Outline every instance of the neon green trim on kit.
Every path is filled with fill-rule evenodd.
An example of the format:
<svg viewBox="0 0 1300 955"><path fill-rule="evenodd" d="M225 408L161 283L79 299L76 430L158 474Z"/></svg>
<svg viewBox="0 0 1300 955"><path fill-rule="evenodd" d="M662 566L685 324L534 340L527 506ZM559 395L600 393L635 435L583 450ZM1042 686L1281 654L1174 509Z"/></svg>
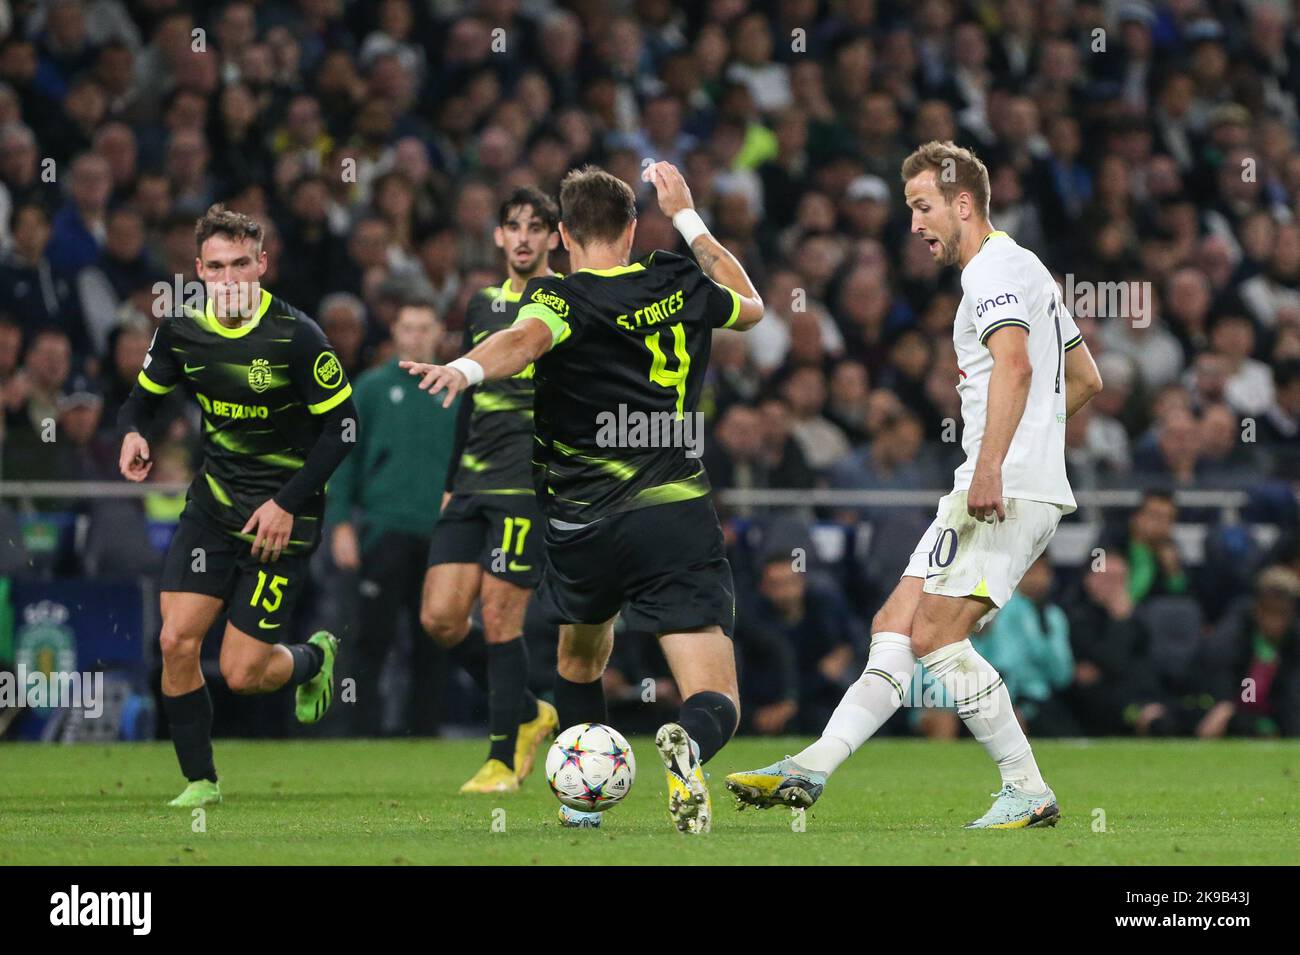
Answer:
<svg viewBox="0 0 1300 955"><path fill-rule="evenodd" d="M730 294L733 299L733 305L731 315L725 324L720 327L729 328L734 324L740 315L741 302L739 294L734 290L722 285Z"/></svg>
<svg viewBox="0 0 1300 955"><path fill-rule="evenodd" d="M343 387L340 391L323 401L315 404L308 405L308 411L314 415L320 415L328 412L347 399L352 393L352 387L350 383Z"/></svg>
<svg viewBox="0 0 1300 955"><path fill-rule="evenodd" d="M630 464L596 456L582 452L554 439L551 444L558 452L597 466L608 472L612 476L624 481L632 479L637 474L637 469Z"/></svg>
<svg viewBox="0 0 1300 955"><path fill-rule="evenodd" d="M176 385L164 386L152 381L143 370L138 373L137 382L147 391L156 395L165 395L173 391Z"/></svg>
<svg viewBox="0 0 1300 955"><path fill-rule="evenodd" d="M694 499L707 495L711 490L705 473L702 469L698 474L682 480L644 489L636 494L635 501L649 505L665 504Z"/></svg>
<svg viewBox="0 0 1300 955"><path fill-rule="evenodd" d="M305 463L304 459L299 457L287 455L271 453L252 455L258 460L276 466L293 469L299 469L303 467Z"/></svg>
<svg viewBox="0 0 1300 955"><path fill-rule="evenodd" d="M205 477L209 486L219 503L229 507L235 505L229 494L211 474L205 473Z"/></svg>
<svg viewBox="0 0 1300 955"><path fill-rule="evenodd" d="M187 313L198 323L210 331L225 338L239 338L245 336L255 328L270 307L272 295L263 288L260 293L259 306L247 323L234 328L229 328L222 324L215 314L212 297L207 299L203 312L199 312L192 309L186 309Z"/></svg>
<svg viewBox="0 0 1300 955"><path fill-rule="evenodd" d="M487 413L500 412L527 412L530 416L532 412L532 399L528 398L522 401L508 397L480 391L476 391L473 398L474 409Z"/></svg>
<svg viewBox="0 0 1300 955"><path fill-rule="evenodd" d="M551 308L543 304L535 302L531 302L522 306L514 323L516 325L529 319L536 319L542 321L552 333L552 346L557 345L569 337L572 331L570 325Z"/></svg>
<svg viewBox="0 0 1300 955"><path fill-rule="evenodd" d="M579 273L587 273L602 277L612 277L645 271L645 265L641 263L633 263L633 264L618 266L602 269L583 268L578 270Z"/></svg>

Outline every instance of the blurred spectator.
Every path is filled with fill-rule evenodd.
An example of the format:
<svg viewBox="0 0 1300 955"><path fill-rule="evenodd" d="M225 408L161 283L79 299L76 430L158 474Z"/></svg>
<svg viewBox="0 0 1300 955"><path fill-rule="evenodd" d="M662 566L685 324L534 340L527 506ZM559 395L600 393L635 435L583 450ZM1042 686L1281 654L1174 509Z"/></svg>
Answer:
<svg viewBox="0 0 1300 955"><path fill-rule="evenodd" d="M1084 733L1099 735L1161 735L1172 731L1174 727L1166 705L1158 670L1152 659L1152 637L1140 618L1134 616L1135 602L1131 593L1128 561L1119 553L1107 553L1093 569L1084 569L1080 590L1067 604L1075 676L1066 696Z"/></svg>
<svg viewBox="0 0 1300 955"><path fill-rule="evenodd" d="M1200 672L1215 703L1195 724L1195 734L1201 738L1215 738L1227 735L1300 736L1300 620L1297 616L1297 602L1300 598L1300 580L1291 569L1277 566L1266 569L1257 577L1254 595L1243 598L1227 615L1205 644Z"/></svg>
<svg viewBox="0 0 1300 955"><path fill-rule="evenodd" d="M757 598L738 617L737 646L743 660L742 694L749 704L748 726L755 732L768 735L795 731L809 733L820 731L858 671L854 669L855 649L843 596L824 586L811 583L802 567L797 568L791 554L773 554L763 563Z"/></svg>
<svg viewBox="0 0 1300 955"><path fill-rule="evenodd" d="M791 417L788 407L778 399L769 399L757 410L742 404L732 405L722 416L714 430L713 439L707 443L703 459L711 480L718 487L747 488L769 488L812 487L816 477L791 432Z"/></svg>
<svg viewBox="0 0 1300 955"><path fill-rule="evenodd" d="M93 353L102 355L106 352L109 332L117 321L120 311L131 295L141 289L151 289L155 282L165 281L162 273L150 260L147 253L144 219L136 208L124 205L110 212L107 219L104 248L93 263L82 269L77 276L77 289Z"/></svg>
<svg viewBox="0 0 1300 955"><path fill-rule="evenodd" d="M1227 378L1224 389L1224 397L1236 412L1245 415L1258 415L1272 404L1273 386L1270 367L1251 357L1255 349L1255 333L1253 324L1243 315L1228 313L1215 320L1211 333L1211 347L1214 352L1227 358Z"/></svg>
<svg viewBox="0 0 1300 955"><path fill-rule="evenodd" d="M356 296L346 292L336 292L325 296L320 302L317 312L320 325L330 343L334 348L351 381L364 370L362 362L367 329L365 304Z"/></svg>
<svg viewBox="0 0 1300 955"><path fill-rule="evenodd" d="M810 466L817 471L824 471L843 458L851 448L842 431L822 414L828 398L823 374L819 369L806 366L795 370L785 381L782 391L793 420L792 432Z"/></svg>
<svg viewBox="0 0 1300 955"><path fill-rule="evenodd" d="M1293 359L1280 362L1274 369L1274 402L1259 421L1258 440L1270 447L1275 455L1275 476L1294 479L1300 478L1300 360Z"/></svg>
<svg viewBox="0 0 1300 955"><path fill-rule="evenodd" d="M1189 582L1173 533L1178 511L1171 492L1159 490L1144 491L1140 504L1128 518L1126 532L1112 537L1103 550L1108 554L1118 554L1125 558L1128 571L1129 596L1136 605L1150 596L1187 593Z"/></svg>
<svg viewBox="0 0 1300 955"><path fill-rule="evenodd" d="M49 328L37 331L29 341L22 368L9 388L9 406L6 412L5 436L2 473L9 480L55 479L58 468L57 424L64 387L70 375L72 362L71 347L66 334Z"/></svg>
<svg viewBox="0 0 1300 955"><path fill-rule="evenodd" d="M88 343L70 277L56 270L45 251L51 236L48 213L40 205L29 204L16 208L13 219L13 242L9 250L0 255L0 300L23 328L33 332L39 329L50 328L62 331L83 355Z"/></svg>
<svg viewBox="0 0 1300 955"><path fill-rule="evenodd" d="M83 153L71 162L68 183L68 199L51 222L52 233L46 252L52 267L59 273L70 276L96 260L104 243L107 224L107 207L112 188L111 170L106 160L92 153Z"/></svg>

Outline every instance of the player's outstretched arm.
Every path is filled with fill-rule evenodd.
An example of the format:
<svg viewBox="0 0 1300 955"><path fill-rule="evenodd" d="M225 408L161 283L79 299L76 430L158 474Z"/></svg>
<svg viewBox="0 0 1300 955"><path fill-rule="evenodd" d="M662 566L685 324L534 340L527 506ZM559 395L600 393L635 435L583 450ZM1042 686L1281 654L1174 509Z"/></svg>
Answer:
<svg viewBox="0 0 1300 955"><path fill-rule="evenodd" d="M1066 352L1065 365L1067 417L1071 417L1101 391L1103 386L1102 378L1085 342L1081 342Z"/></svg>
<svg viewBox="0 0 1300 955"><path fill-rule="evenodd" d="M471 386L483 381L510 377L519 373L549 350L555 340L551 329L540 319L521 319L514 325L490 336L466 355L445 365L406 361L399 362L399 366L421 379L418 387L434 395L445 392L443 407L449 407L456 396Z"/></svg>
<svg viewBox="0 0 1300 955"><path fill-rule="evenodd" d="M730 327L743 331L753 327L762 319L765 309L760 295L736 257L707 231L694 209L692 197L683 177L673 164L661 161L648 166L642 177L655 186L661 210L671 219L687 241L700 267L710 279L736 292L740 299L740 310L737 319Z"/></svg>

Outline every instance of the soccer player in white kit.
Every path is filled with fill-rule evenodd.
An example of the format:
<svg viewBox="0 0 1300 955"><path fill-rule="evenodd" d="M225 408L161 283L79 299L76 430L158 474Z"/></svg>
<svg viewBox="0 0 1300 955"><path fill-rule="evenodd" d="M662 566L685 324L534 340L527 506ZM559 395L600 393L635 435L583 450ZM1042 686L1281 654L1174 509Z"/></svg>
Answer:
<svg viewBox="0 0 1300 955"><path fill-rule="evenodd" d="M729 775L726 784L743 805L808 807L820 796L828 777L892 715L905 699L918 658L954 699L960 718L998 766L1003 783L989 812L966 827L1007 829L1055 825L1060 813L1055 796L1042 777L1000 675L971 645L968 635L986 625L1011 596L1023 574L1045 549L1062 517L1076 507L1064 469L1065 421L1102 389L1100 375L1050 273L1035 255L989 224L989 177L985 165L968 150L950 143L929 142L906 159L901 169L913 229L941 264L960 267L963 295L954 322L954 344L959 365L965 461L955 472L953 491L940 500L935 520L920 540L895 590L874 617L868 665L832 715L821 737L801 752L763 769Z"/></svg>

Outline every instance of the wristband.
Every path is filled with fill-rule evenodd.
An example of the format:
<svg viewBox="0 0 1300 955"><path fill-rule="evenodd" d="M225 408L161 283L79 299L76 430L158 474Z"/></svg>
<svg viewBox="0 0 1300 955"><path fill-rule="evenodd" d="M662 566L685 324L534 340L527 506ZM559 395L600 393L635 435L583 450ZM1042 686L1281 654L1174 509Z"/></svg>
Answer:
<svg viewBox="0 0 1300 955"><path fill-rule="evenodd" d="M694 208L681 210L672 217L673 224L685 240L688 246L692 245L695 239L702 235L708 234L709 230Z"/></svg>
<svg viewBox="0 0 1300 955"><path fill-rule="evenodd" d="M465 376L470 386L476 385L482 382L484 378L484 373L480 364L476 361L467 357L460 357L448 363L447 367L456 369Z"/></svg>

